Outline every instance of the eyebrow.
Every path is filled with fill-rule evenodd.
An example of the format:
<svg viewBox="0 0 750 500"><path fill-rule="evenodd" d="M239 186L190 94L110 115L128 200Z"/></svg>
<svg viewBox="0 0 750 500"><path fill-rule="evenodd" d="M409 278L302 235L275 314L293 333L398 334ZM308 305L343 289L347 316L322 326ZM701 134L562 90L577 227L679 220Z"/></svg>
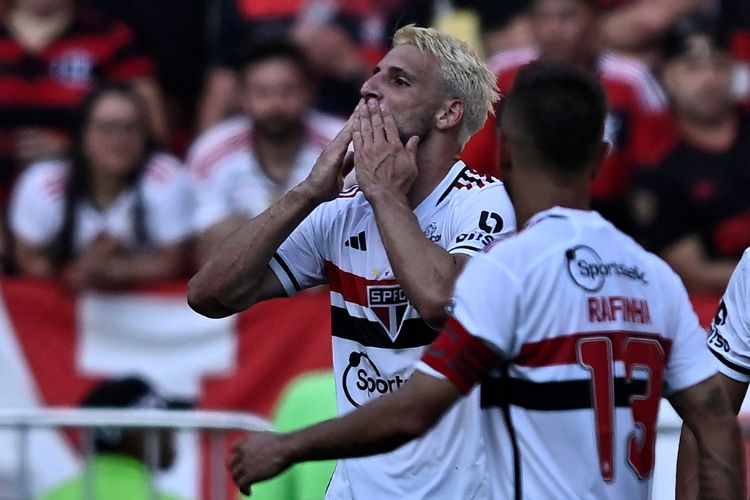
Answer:
<svg viewBox="0 0 750 500"><path fill-rule="evenodd" d="M416 76L404 69L397 66L390 66L387 68L387 72L392 75L401 75L405 76L411 80L417 80ZM373 71L373 75L383 70L380 66L376 66Z"/></svg>

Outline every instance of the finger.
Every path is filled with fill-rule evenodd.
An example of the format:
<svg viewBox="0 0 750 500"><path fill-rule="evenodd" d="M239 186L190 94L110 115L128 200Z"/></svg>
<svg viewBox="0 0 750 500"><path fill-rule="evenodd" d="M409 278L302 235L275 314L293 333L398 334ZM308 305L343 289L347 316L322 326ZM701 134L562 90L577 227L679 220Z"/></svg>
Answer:
<svg viewBox="0 0 750 500"><path fill-rule="evenodd" d="M370 114L369 107L365 105L360 108L360 130L364 144L368 144L373 142L373 135L371 119Z"/></svg>
<svg viewBox="0 0 750 500"><path fill-rule="evenodd" d="M352 134L352 140L354 147L355 153L359 155L364 147L364 142L361 131L355 130Z"/></svg>
<svg viewBox="0 0 750 500"><path fill-rule="evenodd" d="M380 104L380 108L383 121L383 124L386 136L386 141L394 143L392 142L400 141L400 136L395 120L388 107L385 103L381 101Z"/></svg>
<svg viewBox="0 0 750 500"><path fill-rule="evenodd" d="M370 98L367 103L369 112L374 142L381 143L385 141L385 134L383 122L383 117L382 117L379 103L375 98Z"/></svg>
<svg viewBox="0 0 750 500"><path fill-rule="evenodd" d="M416 162L417 152L418 146L420 139L418 136L412 136L407 142L406 147L407 153L408 153L413 164L417 163Z"/></svg>

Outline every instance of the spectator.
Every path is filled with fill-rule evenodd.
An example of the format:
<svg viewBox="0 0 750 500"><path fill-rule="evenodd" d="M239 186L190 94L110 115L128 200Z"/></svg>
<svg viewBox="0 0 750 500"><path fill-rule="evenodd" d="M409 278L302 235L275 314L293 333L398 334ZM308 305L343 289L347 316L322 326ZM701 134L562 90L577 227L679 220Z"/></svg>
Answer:
<svg viewBox="0 0 750 500"><path fill-rule="evenodd" d="M690 292L722 294L745 248L750 244L750 115L737 109L732 98L731 87L733 62L721 37L717 35L705 18L695 17L681 20L671 30L664 42L666 63L663 69L663 81L674 107L675 119L679 133L679 142L658 167L639 176L633 202L635 217L645 242L665 259L681 276Z"/></svg>
<svg viewBox="0 0 750 500"><path fill-rule="evenodd" d="M10 185L12 173L26 164L56 156L66 151L69 141L67 133L72 127L76 111L84 96L99 82L132 82L148 103L150 118L160 139L166 134L158 89L152 77L154 72L153 64L138 48L129 28L96 12L78 7L77 0L15 0L0 24L0 174L6 186Z"/></svg>
<svg viewBox="0 0 750 500"><path fill-rule="evenodd" d="M602 18L602 39L604 46L615 51L648 58L650 49L657 49L660 39L673 22L690 14L709 11L715 0L598 0L606 10Z"/></svg>
<svg viewBox="0 0 750 500"><path fill-rule="evenodd" d="M275 200L306 177L320 153L342 126L342 122L310 110L312 92L308 83L310 73L309 64L303 52L295 45L284 39L270 39L247 46L240 65L241 98L244 115L220 123L199 137L190 152L188 161L194 182L197 200L196 225L201 233L201 248L219 241L241 223L261 213Z"/></svg>
<svg viewBox="0 0 750 500"><path fill-rule="evenodd" d="M9 217L15 241L17 264L24 275L38 277L53 277L61 274L75 287L114 287L136 285L180 276L184 272L192 229L191 192L185 171L175 158L156 152L148 127L145 106L136 91L124 86L106 86L95 91L84 101L78 127L73 135L70 157L66 160L44 162L31 166L18 181L11 203Z"/></svg>
<svg viewBox="0 0 750 500"><path fill-rule="evenodd" d="M94 454L89 465L91 469L92 498L114 500L145 500L153 498L150 494L152 471L148 470L145 463L146 437L143 431L109 428L99 428L94 431ZM132 377L102 383L86 396L81 406L85 408L166 409L166 402L148 384L137 378ZM81 476L67 482L43 496L42 500L79 500L87 497L85 477ZM168 470L174 462L176 454L173 432L168 431L159 431L158 436L160 452L158 466L159 470ZM177 500L174 496L159 492L155 498L159 500Z"/></svg>
<svg viewBox="0 0 750 500"><path fill-rule="evenodd" d="M632 231L627 202L634 170L640 165L655 163L671 145L670 123L666 98L659 84L645 66L636 62L602 51L597 42L597 33L599 25L598 8L595 0L536 0L532 2L531 19L538 49L526 48L500 53L491 59L489 64L497 76L500 90L507 93L520 69L538 59L571 65L597 75L606 92L609 106L605 134L611 146L610 155L592 184L593 207L624 231ZM497 135L495 117L489 116L484 129L474 136L462 153L462 157L472 168L497 175L501 169L499 158L501 149Z"/></svg>
<svg viewBox="0 0 750 500"><path fill-rule="evenodd" d="M528 14L530 0L475 0L485 53L492 55L508 50L533 44L533 35Z"/></svg>
<svg viewBox="0 0 750 500"><path fill-rule="evenodd" d="M314 67L314 78L325 80L320 87L319 108L326 112L348 116L359 99L359 88L368 75L370 66L379 60L387 49L387 35L384 20L402 0L377 1L373 0L293 0L282 2L271 0L219 0L218 26L213 38L212 58L199 118L199 129L204 130L231 114L238 107L234 99L238 85L232 68L237 66L238 55L236 49L243 41L290 35L304 48Z"/></svg>

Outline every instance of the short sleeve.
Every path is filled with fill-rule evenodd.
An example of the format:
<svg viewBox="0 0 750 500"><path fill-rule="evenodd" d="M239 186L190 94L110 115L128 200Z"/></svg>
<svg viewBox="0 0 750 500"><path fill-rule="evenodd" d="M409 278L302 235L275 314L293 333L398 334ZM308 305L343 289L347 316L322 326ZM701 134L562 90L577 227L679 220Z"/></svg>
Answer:
<svg viewBox="0 0 750 500"><path fill-rule="evenodd" d="M155 67L151 58L147 56L138 43L136 38L132 31L124 23L117 23L113 29L111 35L114 48L111 58L105 68L105 78L109 81L120 82L133 80L138 78L154 76L155 72Z"/></svg>
<svg viewBox="0 0 750 500"><path fill-rule="evenodd" d="M269 265L282 284L287 294L291 296L304 289L324 283L325 247L327 241L325 230L332 221L327 221L327 212L328 204L322 204L315 209L289 236L281 245L270 261Z"/></svg>
<svg viewBox="0 0 750 500"><path fill-rule="evenodd" d="M514 335L519 320L521 289L519 281L506 267L483 253L469 261L458 279L449 312L451 316L439 337L425 354L417 369L431 376L442 376L448 379L465 395L499 361L510 358L514 342ZM498 305L498 290L503 290L503 308Z"/></svg>
<svg viewBox="0 0 750 500"><path fill-rule="evenodd" d="M62 166L46 164L38 164L27 169L17 182L9 206L9 223L12 233L27 243L36 246L47 246L59 231L62 224L64 201L64 182L65 178Z"/></svg>
<svg viewBox="0 0 750 500"><path fill-rule="evenodd" d="M157 164L149 166L150 170L157 170L148 174L148 184L145 194L146 215L148 222L148 230L155 243L162 245L174 243L185 240L194 234L193 215L193 194L188 179L187 173L181 164L175 159L162 156L152 162Z"/></svg>
<svg viewBox="0 0 750 500"><path fill-rule="evenodd" d="M515 213L502 183L496 180L497 184L481 190L470 196L466 196L458 202L452 211L450 226L450 240L448 252L473 255L480 251L487 245L499 237L506 235L515 230Z"/></svg>
<svg viewBox="0 0 750 500"><path fill-rule="evenodd" d="M733 274L712 324L708 338L708 347L717 359L719 371L728 377L741 382L750 382L750 318L747 311L750 306L750 276L750 250L746 250L739 264Z"/></svg>
<svg viewBox="0 0 750 500"><path fill-rule="evenodd" d="M705 346L706 332L700 325L689 299L686 289L677 275L669 269L671 277L671 290L664 295L671 298L671 316L666 324L673 330L667 334L673 340L665 372L665 379L664 395L668 396L697 384L713 376L716 372L716 368L709 352Z"/></svg>

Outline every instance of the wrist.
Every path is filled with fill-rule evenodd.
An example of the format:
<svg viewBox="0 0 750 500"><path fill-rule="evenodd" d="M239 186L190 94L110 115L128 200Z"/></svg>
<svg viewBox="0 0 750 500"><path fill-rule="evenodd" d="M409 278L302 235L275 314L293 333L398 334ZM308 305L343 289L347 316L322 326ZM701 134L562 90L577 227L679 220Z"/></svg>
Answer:
<svg viewBox="0 0 750 500"><path fill-rule="evenodd" d="M304 449L304 445L300 437L298 432L291 432L293 433L279 434L281 445L280 447L282 451L281 455L284 465L291 466L299 462L306 460Z"/></svg>
<svg viewBox="0 0 750 500"><path fill-rule="evenodd" d="M385 188L378 186L374 186L366 193L369 203L375 208L383 206L389 206L397 204L404 204L408 206L408 200L405 194L399 190Z"/></svg>
<svg viewBox="0 0 750 500"><path fill-rule="evenodd" d="M319 190L305 181L291 189L286 195L293 198L311 209L314 208L323 202L324 197Z"/></svg>

